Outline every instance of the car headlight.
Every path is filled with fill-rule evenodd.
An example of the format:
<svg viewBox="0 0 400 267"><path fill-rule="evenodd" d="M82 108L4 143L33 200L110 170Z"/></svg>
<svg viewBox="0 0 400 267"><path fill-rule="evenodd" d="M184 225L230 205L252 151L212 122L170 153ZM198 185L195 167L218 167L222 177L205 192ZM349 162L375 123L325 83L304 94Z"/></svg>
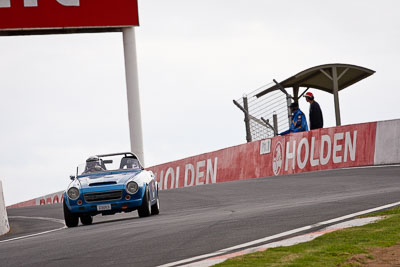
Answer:
<svg viewBox="0 0 400 267"><path fill-rule="evenodd" d="M72 200L77 200L79 198L80 194L80 193L79 189L75 187L71 187L68 191L67 193L68 197Z"/></svg>
<svg viewBox="0 0 400 267"><path fill-rule="evenodd" d="M126 185L126 190L129 194L133 194L137 193L138 189L138 184L135 182L132 181L130 182Z"/></svg>

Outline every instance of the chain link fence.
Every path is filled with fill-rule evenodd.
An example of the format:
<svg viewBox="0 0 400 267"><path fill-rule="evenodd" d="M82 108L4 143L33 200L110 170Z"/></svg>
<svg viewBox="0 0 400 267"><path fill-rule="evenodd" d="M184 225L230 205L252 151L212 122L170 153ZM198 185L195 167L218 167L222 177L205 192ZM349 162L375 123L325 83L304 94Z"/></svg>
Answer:
<svg viewBox="0 0 400 267"><path fill-rule="evenodd" d="M282 91L278 90L272 92L259 98L256 97L257 94L274 85L274 82L263 86L251 92L246 94L241 99L234 100L234 104L240 109L242 110L245 116L246 136L247 142L255 141L272 137L277 135L278 133L289 129L288 101L286 96Z"/></svg>

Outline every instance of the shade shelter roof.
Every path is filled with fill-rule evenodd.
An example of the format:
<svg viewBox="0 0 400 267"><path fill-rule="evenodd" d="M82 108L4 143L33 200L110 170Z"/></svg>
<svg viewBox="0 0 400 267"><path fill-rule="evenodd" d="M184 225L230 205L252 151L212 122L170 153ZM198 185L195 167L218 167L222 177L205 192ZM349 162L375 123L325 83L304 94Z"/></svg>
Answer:
<svg viewBox="0 0 400 267"><path fill-rule="evenodd" d="M375 73L375 71L359 66L347 64L326 64L324 65L316 66L305 70L279 83L285 88L296 88L302 87L318 89L333 94L333 69L335 66L337 70L338 92L364 79ZM279 89L279 85L275 85L257 94L256 97L258 98L268 93Z"/></svg>
<svg viewBox="0 0 400 267"><path fill-rule="evenodd" d="M301 87L312 88L324 91L334 95L334 100L336 116L336 124L337 126L341 125L339 102L338 92L370 76L375 73L375 71L359 66L347 64L335 63L337 64L327 64L313 67L305 70L257 94L256 97L258 98L271 92L277 90L284 90L286 88L293 88L293 95L292 97L295 102L298 102L299 96L299 88Z"/></svg>

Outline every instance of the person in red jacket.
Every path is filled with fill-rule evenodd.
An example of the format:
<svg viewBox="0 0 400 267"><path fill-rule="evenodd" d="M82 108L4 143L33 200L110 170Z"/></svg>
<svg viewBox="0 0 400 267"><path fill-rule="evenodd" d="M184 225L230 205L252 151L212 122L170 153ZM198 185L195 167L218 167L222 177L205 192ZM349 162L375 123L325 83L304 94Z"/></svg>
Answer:
<svg viewBox="0 0 400 267"><path fill-rule="evenodd" d="M306 101L311 104L310 105L309 115L310 129L311 130L322 128L323 128L323 117L321 109L319 104L314 100L314 96L311 92L307 92L305 95Z"/></svg>

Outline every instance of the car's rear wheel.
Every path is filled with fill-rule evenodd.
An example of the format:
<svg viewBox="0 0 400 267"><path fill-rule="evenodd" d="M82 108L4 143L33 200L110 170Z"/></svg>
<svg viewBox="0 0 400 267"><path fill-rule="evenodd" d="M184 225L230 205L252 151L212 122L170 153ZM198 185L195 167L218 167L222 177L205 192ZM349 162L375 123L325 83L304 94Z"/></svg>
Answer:
<svg viewBox="0 0 400 267"><path fill-rule="evenodd" d="M160 202L159 198L158 189L157 190L157 195L156 202L155 204L151 206L151 214L154 215L158 215L160 211Z"/></svg>
<svg viewBox="0 0 400 267"><path fill-rule="evenodd" d="M146 217L151 215L151 202L150 200L148 187L146 185L145 193L142 201L142 205L138 208L138 211L139 217Z"/></svg>
<svg viewBox="0 0 400 267"><path fill-rule="evenodd" d="M71 212L68 208L65 202L64 201L63 207L65 223L67 227L74 227L78 226L79 221L79 217Z"/></svg>
<svg viewBox="0 0 400 267"><path fill-rule="evenodd" d="M93 217L89 215L83 215L85 216L81 216L80 219L82 224L85 225L91 225L93 221Z"/></svg>

